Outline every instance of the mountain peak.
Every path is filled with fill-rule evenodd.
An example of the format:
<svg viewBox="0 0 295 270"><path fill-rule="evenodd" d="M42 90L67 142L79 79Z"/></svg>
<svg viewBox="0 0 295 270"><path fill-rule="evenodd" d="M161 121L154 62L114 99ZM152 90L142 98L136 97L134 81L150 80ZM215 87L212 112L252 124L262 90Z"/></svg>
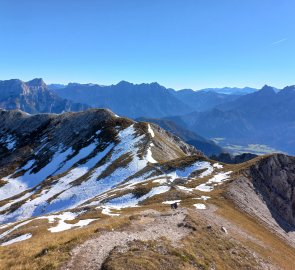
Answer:
<svg viewBox="0 0 295 270"><path fill-rule="evenodd" d="M42 78L36 78L27 82L26 83L28 86L33 87L41 87L45 88L46 86L46 85Z"/></svg>
<svg viewBox="0 0 295 270"><path fill-rule="evenodd" d="M117 86L128 86L133 85L133 84L127 81L124 80L120 81L118 84L117 82Z"/></svg>
<svg viewBox="0 0 295 270"><path fill-rule="evenodd" d="M260 92L267 93L274 93L275 95L276 92L274 88L275 87L267 86L269 85L264 85L262 89L261 88Z"/></svg>

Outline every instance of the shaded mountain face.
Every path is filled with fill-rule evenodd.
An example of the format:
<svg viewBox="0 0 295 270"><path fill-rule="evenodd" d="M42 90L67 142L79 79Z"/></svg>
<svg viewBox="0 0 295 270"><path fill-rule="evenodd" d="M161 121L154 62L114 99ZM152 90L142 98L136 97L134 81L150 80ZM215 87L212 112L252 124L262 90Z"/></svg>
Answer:
<svg viewBox="0 0 295 270"><path fill-rule="evenodd" d="M228 153L222 153L218 155L212 155L210 158L217 161L229 164L238 164L246 162L253 159L257 157L257 155L249 153L245 153L238 155L236 155L234 156Z"/></svg>
<svg viewBox="0 0 295 270"><path fill-rule="evenodd" d="M163 117L169 115L174 115L176 110L179 114L184 114L193 110L178 99L163 87L156 83L148 84L143 84L137 85L122 81L116 85L107 86L93 85L69 84L66 88L55 91L62 97L70 99L77 102L78 101L91 105L92 107L105 108L109 108L117 114L122 116L126 116L132 118L137 118L142 116L151 117Z"/></svg>
<svg viewBox="0 0 295 270"><path fill-rule="evenodd" d="M235 100L218 105L215 109L204 112L195 112L182 116L171 118L186 128L199 133L202 136L209 138L215 137L224 138L234 144L265 144L280 150L291 154L295 154L295 143L293 135L295 131L295 86L287 87L278 92L271 87L265 85L261 90L249 95L242 96Z"/></svg>
<svg viewBox="0 0 295 270"><path fill-rule="evenodd" d="M14 80L0 81L0 108L9 110L18 109L30 113L60 113L66 111L80 111L89 108L89 105L84 105L80 103L75 103L66 99L61 98L57 95L49 90L45 84L42 79L35 79L31 81L27 82L22 81L17 79L12 79Z"/></svg>
<svg viewBox="0 0 295 270"><path fill-rule="evenodd" d="M189 144L194 146L197 149L203 152L206 156L217 155L223 152L223 149L213 142L213 141L205 139L204 137L200 136L194 132L184 128L173 121L171 120L166 119L144 118L139 118L138 121L142 121L154 123L158 125L164 129L174 134Z"/></svg>
<svg viewBox="0 0 295 270"><path fill-rule="evenodd" d="M146 123L140 123L124 118L118 117L108 110L100 109L94 109L77 113L27 115L19 111L0 111L0 118L0 218L0 222L14 221L51 212L62 210L77 206L119 185L132 178L136 178L136 174L154 163L167 161L193 155L197 158L204 158L203 154L173 135L155 125Z"/></svg>
<svg viewBox="0 0 295 270"><path fill-rule="evenodd" d="M129 117L134 119L140 117L159 118L169 116L186 114L195 111L202 111L214 108L216 105L237 99L238 95L226 95L213 92L186 90L176 91L172 89L168 89L156 83L146 84L134 84L123 81L116 85L104 86L89 84L70 84L62 89L55 88L55 92L62 97L70 99L76 102L81 102L96 107L109 108L116 113L120 115Z"/></svg>
<svg viewBox="0 0 295 270"><path fill-rule="evenodd" d="M295 199L294 195L295 179L295 157L293 157L281 154L273 154L261 158L257 158L247 164L245 163L240 175L230 186L228 195L243 209L247 212L263 221L274 228L278 226L284 230L284 232L295 231Z"/></svg>
<svg viewBox="0 0 295 270"><path fill-rule="evenodd" d="M214 108L218 105L221 104L235 100L240 96L237 96L239 95L218 93L213 91L195 91L188 89L187 90L183 90L175 91L173 93L176 97L184 103L193 108L193 111L198 111L200 112L209 110Z"/></svg>

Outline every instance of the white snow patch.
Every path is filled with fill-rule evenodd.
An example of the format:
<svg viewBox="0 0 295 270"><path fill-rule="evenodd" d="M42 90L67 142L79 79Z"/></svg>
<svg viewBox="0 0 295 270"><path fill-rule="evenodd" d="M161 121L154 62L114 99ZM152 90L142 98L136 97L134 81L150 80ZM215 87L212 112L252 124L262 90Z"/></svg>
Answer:
<svg viewBox="0 0 295 270"><path fill-rule="evenodd" d="M212 197L209 196L202 196L198 198L193 198L195 199L202 200L206 201Z"/></svg>
<svg viewBox="0 0 295 270"><path fill-rule="evenodd" d="M151 189L148 193L144 195L139 198L137 198L131 193L129 193L120 197L116 198L115 198L111 200L105 204L106 206L115 207L125 208L130 207L134 207L138 206L138 203L156 195L164 193L170 190L170 187L166 186L159 186Z"/></svg>
<svg viewBox="0 0 295 270"><path fill-rule="evenodd" d="M13 150L15 148L16 142L16 141L13 135L9 134L10 135L3 136L0 140L0 142L5 144L6 148L9 150Z"/></svg>
<svg viewBox="0 0 295 270"><path fill-rule="evenodd" d="M214 163L213 166L215 168L220 169L224 168L222 167L224 166L218 163Z"/></svg>
<svg viewBox="0 0 295 270"><path fill-rule="evenodd" d="M227 172L222 172L218 173L215 175L205 183L200 185L196 187L196 189L205 192L209 192L213 190L215 188L212 186L219 184L220 184L225 181L229 179L232 172L233 171L229 171Z"/></svg>
<svg viewBox="0 0 295 270"><path fill-rule="evenodd" d="M197 208L195 209L204 210L206 209L206 208L205 204L203 204L197 203L199 204L195 204L193 205Z"/></svg>
<svg viewBox="0 0 295 270"><path fill-rule="evenodd" d="M161 203L163 204L168 204L168 205L181 202L181 200L173 200L169 201L165 201Z"/></svg>
<svg viewBox="0 0 295 270"><path fill-rule="evenodd" d="M12 175L2 178L9 182L3 186L0 190L0 200L2 200L13 196L35 186L57 171L60 166L71 152L71 149L66 149L68 150L62 152L62 150L57 151L53 156L50 162L45 166L35 173L32 172L32 168L24 173L25 174L16 178ZM25 168L32 167L32 161L30 161L22 168L18 169L19 172Z"/></svg>
<svg viewBox="0 0 295 270"><path fill-rule="evenodd" d="M169 176L172 183L175 179L180 178L188 178L194 171L201 170L206 170L198 176L198 178L202 178L206 176L211 174L213 172L213 168L209 162L199 161L197 162L196 162L191 165L181 169L176 169L176 170L172 172L167 174L168 178Z"/></svg>
<svg viewBox="0 0 295 270"><path fill-rule="evenodd" d="M177 186L181 191L190 192L191 192L195 189L192 188L188 188L183 186Z"/></svg>
<svg viewBox="0 0 295 270"><path fill-rule="evenodd" d="M148 124L148 131L151 135L153 138L155 135L153 129L152 129L150 124Z"/></svg>
<svg viewBox="0 0 295 270"><path fill-rule="evenodd" d="M12 244L15 243L26 240L32 237L32 234L31 233L27 233L27 234L22 235L8 241L1 244L1 246L7 246Z"/></svg>
<svg viewBox="0 0 295 270"><path fill-rule="evenodd" d="M10 229L4 232L0 235L0 239L1 239L12 232L21 227L31 222L33 220L30 220L22 222Z"/></svg>
<svg viewBox="0 0 295 270"><path fill-rule="evenodd" d="M167 179L157 179L152 181L154 183L164 184L167 183Z"/></svg>
<svg viewBox="0 0 295 270"><path fill-rule="evenodd" d="M59 232L71 229L75 227L80 227L80 228L85 226L98 219L93 219L79 220L77 223L73 224L66 223L65 221L70 221L75 219L80 213L64 212L64 213L57 215L53 215L36 218L39 219L48 219L49 223L54 223L58 218L58 224L54 227L49 228L48 230L53 233Z"/></svg>
<svg viewBox="0 0 295 270"><path fill-rule="evenodd" d="M120 216L120 214L116 213L112 213L112 210L121 210L121 207L114 206L110 206L104 205L105 206L97 207L98 208L102 208L102 214L112 216Z"/></svg>
<svg viewBox="0 0 295 270"><path fill-rule="evenodd" d="M153 163L157 163L157 161L152 157L152 153L151 148L150 146L147 150L147 153L146 158L148 162Z"/></svg>

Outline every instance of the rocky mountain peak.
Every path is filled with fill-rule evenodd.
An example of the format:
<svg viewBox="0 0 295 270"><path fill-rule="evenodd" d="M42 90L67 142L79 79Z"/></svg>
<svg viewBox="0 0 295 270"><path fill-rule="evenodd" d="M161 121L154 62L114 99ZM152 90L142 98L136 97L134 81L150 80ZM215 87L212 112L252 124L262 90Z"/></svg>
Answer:
<svg viewBox="0 0 295 270"><path fill-rule="evenodd" d="M45 83L42 78L36 78L27 82L25 83L30 87L44 88L48 88L47 87Z"/></svg>

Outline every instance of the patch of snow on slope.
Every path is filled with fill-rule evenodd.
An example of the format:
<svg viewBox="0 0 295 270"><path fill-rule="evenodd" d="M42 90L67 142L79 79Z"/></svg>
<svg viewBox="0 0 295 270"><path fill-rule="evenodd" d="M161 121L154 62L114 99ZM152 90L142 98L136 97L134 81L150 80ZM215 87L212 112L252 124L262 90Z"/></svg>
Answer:
<svg viewBox="0 0 295 270"><path fill-rule="evenodd" d="M198 177L198 178L202 178L206 176L211 174L213 172L213 168L209 162L205 162L203 161L199 162L199 161L193 164L182 169L177 169L174 171L167 174L170 178L170 181L174 182L173 181L178 178L187 178L195 171L200 170L204 170L203 173L202 171Z"/></svg>
<svg viewBox="0 0 295 270"><path fill-rule="evenodd" d="M142 169L147 165L147 161L140 159L137 155L139 142L143 139L143 136L136 137L136 133L132 125L119 132L117 136L119 143L110 150L112 150L111 155L105 164L93 170L88 179L87 179L78 186L71 187L65 191L52 201L48 209L51 211L61 210L70 207L75 207L100 194L113 188L138 171ZM103 172L124 154L130 154L132 158L131 162L126 166L117 168L116 170L109 175L101 179L97 180Z"/></svg>
<svg viewBox="0 0 295 270"><path fill-rule="evenodd" d="M165 201L161 203L163 204L167 204L170 205L175 203L179 203L182 201L180 200L173 200L169 201Z"/></svg>
<svg viewBox="0 0 295 270"><path fill-rule="evenodd" d="M1 244L1 246L7 246L12 244L15 243L26 240L32 237L32 234L30 233L26 234L25 234L17 237Z"/></svg>
<svg viewBox="0 0 295 270"><path fill-rule="evenodd" d="M157 161L152 157L152 153L151 149L152 143L151 146L147 149L147 153L146 158L148 162L153 163L157 163Z"/></svg>
<svg viewBox="0 0 295 270"><path fill-rule="evenodd" d="M166 186L159 186L153 188L146 194L138 198L131 193L127 194L117 198L115 198L111 200L105 204L107 206L125 208L130 207L134 207L138 206L138 203L154 196L160 194L164 193L170 190L170 187Z"/></svg>
<svg viewBox="0 0 295 270"><path fill-rule="evenodd" d="M66 221L71 221L75 219L80 213L64 212L64 213L57 215L53 215L36 218L39 219L48 219L49 223L53 223L57 220L58 220L58 224L55 226L48 229L50 232L54 233L63 231L71 229L77 227L81 227L85 226L98 219L91 219L81 220L74 224L70 224L65 222Z"/></svg>
<svg viewBox="0 0 295 270"><path fill-rule="evenodd" d="M54 174L55 175L57 175L61 173L66 171L71 168L74 164L90 155L95 149L97 146L97 140L89 145L81 149L80 150L78 153L69 160L63 163L61 168L57 170Z"/></svg>
<svg viewBox="0 0 295 270"><path fill-rule="evenodd" d="M191 192L195 189L191 188L188 188L183 186L179 186L178 184L177 188L178 188L182 191L189 192Z"/></svg>
<svg viewBox="0 0 295 270"><path fill-rule="evenodd" d="M9 135L4 136L0 139L0 143L4 143L7 149L9 150L13 150L15 148L16 142L16 141L13 135L9 134Z"/></svg>
<svg viewBox="0 0 295 270"><path fill-rule="evenodd" d="M0 207L0 212L5 210L8 209L11 205L23 200L27 199L29 197L34 193L32 192L27 192L27 193L17 199L15 199L6 204L4 204L4 205ZM0 220L1 222L1 217Z"/></svg>
<svg viewBox="0 0 295 270"><path fill-rule="evenodd" d="M210 196L202 196L198 198L193 198L199 200L204 200L205 201L211 198Z"/></svg>
<svg viewBox="0 0 295 270"><path fill-rule="evenodd" d="M151 135L153 138L155 135L153 129L152 129L150 124L148 124L148 131Z"/></svg>
<svg viewBox="0 0 295 270"><path fill-rule="evenodd" d="M232 172L233 171L229 171L227 172L222 172L218 173L215 175L205 183L200 185L196 187L196 189L205 192L209 192L213 190L215 188L212 186L215 186L222 183L223 182L229 179Z"/></svg>
<svg viewBox="0 0 295 270"><path fill-rule="evenodd" d="M203 204L195 204L193 205L197 208L195 209L201 210L205 210L206 208L207 207Z"/></svg>
<svg viewBox="0 0 295 270"><path fill-rule="evenodd" d="M104 150L86 162L71 170L64 176L62 177L46 191L41 193L40 195L32 200L27 201L23 204L15 211L12 213L0 216L0 223L6 221L11 221L23 219L28 218L32 216L40 215L45 213L54 212L65 209L67 205L64 206L62 202L53 206L47 202L48 200L53 197L62 192L71 188L71 183L81 177L87 173L103 158L107 155L112 148L114 144L111 144ZM71 192L71 196L75 196L75 194ZM85 190L80 190L81 193Z"/></svg>
<svg viewBox="0 0 295 270"><path fill-rule="evenodd" d="M112 216L120 216L120 214L116 213L112 213L112 210L121 210L121 207L114 206L110 206L104 205L105 206L97 207L98 208L102 208L102 214Z"/></svg>
<svg viewBox="0 0 295 270"><path fill-rule="evenodd" d="M71 149L67 149L66 151L57 151L52 158L48 164L35 173L32 172L32 168L24 173L24 175L14 178L12 175L2 178L9 183L6 183L0 190L0 200L6 199L22 192L37 185L55 172L64 161L71 152ZM20 171L30 166L32 161L30 161L22 168L17 170Z"/></svg>
<svg viewBox="0 0 295 270"><path fill-rule="evenodd" d="M213 166L215 168L220 169L224 168L222 167L224 166L218 163L214 163Z"/></svg>
<svg viewBox="0 0 295 270"><path fill-rule="evenodd" d="M18 224L12 228L4 232L0 235L0 239L4 238L6 236L12 232L25 225L31 222L31 220L27 220L29 221L25 221Z"/></svg>
<svg viewBox="0 0 295 270"><path fill-rule="evenodd" d="M98 219L84 219L86 220L81 220L74 224L70 224L65 222L65 220L60 220L57 226L48 229L48 230L53 233L59 232L67 230L78 227L80 228L88 225L92 222Z"/></svg>

